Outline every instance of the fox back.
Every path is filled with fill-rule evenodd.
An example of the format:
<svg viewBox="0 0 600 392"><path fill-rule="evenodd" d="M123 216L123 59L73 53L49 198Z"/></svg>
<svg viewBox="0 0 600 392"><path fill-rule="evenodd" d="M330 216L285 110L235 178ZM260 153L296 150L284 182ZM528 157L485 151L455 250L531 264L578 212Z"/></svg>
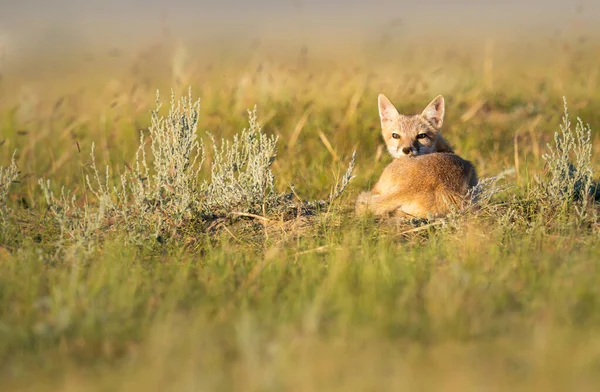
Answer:
<svg viewBox="0 0 600 392"><path fill-rule="evenodd" d="M440 134L445 112L445 102L441 94L428 104L421 114L411 115L402 115L384 94L380 94L377 98L383 138L386 144L389 153L395 158L418 156L435 152L453 152L451 148L446 141Z"/></svg>
<svg viewBox="0 0 600 392"><path fill-rule="evenodd" d="M396 159L387 166L371 192L365 192L359 195L356 206L356 210L359 214L369 211L376 215L391 215L424 218L428 216L438 217L449 213L452 208L459 208L467 195L468 191L477 184L478 179L475 169L471 163L452 153L431 153L410 158Z"/></svg>

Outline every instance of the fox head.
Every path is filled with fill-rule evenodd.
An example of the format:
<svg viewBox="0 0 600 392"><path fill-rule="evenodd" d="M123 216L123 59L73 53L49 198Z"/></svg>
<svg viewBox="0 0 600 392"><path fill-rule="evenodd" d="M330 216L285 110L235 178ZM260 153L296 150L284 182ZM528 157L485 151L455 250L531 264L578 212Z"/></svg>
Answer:
<svg viewBox="0 0 600 392"><path fill-rule="evenodd" d="M436 152L452 152L440 134L445 111L445 102L441 94L428 104L421 114L413 115L401 115L386 96L379 94L378 99L379 115L381 120L382 134L389 153L395 158L416 156Z"/></svg>

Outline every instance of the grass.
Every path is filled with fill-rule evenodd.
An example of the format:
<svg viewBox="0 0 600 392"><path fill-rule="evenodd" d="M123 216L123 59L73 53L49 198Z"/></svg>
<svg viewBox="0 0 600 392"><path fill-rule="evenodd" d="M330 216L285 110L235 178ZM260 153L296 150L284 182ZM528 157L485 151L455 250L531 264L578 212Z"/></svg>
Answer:
<svg viewBox="0 0 600 392"><path fill-rule="evenodd" d="M335 54L313 54L289 44L285 49L260 47L251 52L209 50L173 68L168 44L114 58L99 50L93 62L74 52L70 64L39 62L37 66L9 69L0 86L0 166L9 169L13 150L20 173L9 189L0 247L0 378L7 391L187 390L315 390L594 390L599 381L600 349L599 235L598 204L586 197L585 187L593 188L588 173L598 172L599 128L596 40L581 42L564 38L549 42L539 41L488 44L439 42L446 49L432 53L415 44L396 44L397 51L337 47ZM62 186L77 197L72 207L93 215L117 199L110 187L94 196L86 177L97 192L94 166L104 182L104 165L109 166L108 184L116 184L135 167L137 148L152 144L144 131L161 117L152 117L156 88L185 97L188 85L201 98L196 133L185 136L189 143L231 140L249 126L247 110L255 106L265 139L266 156L273 156L271 141L277 142L275 160L261 166L272 171L272 195L290 194L295 201L326 200L345 184L345 191L330 204L291 216L275 209L249 209L213 218L177 220L177 235L157 238L150 214L167 215L178 191L160 200L165 209L135 210L127 201L113 208L135 221L152 222L132 241L133 229L109 220L76 238L58 223L37 179L50 179L49 191L59 196ZM416 113L438 93L447 99L444 134L460 155L474 162L481 179L501 175L495 186L503 187L478 209L433 222L384 222L357 218L350 212L357 193L370 187L390 160L382 146L375 98L380 91L392 98L402 112ZM562 152L554 142L555 131L564 136L563 96L569 97L569 111L590 125L572 120L572 150ZM218 151L207 147L197 180L210 180ZM565 191L559 178L569 171L567 158L573 159L575 172ZM349 185L342 179L356 149L356 165ZM184 177L177 177L184 192L209 189L200 181L189 189ZM168 159L158 160L157 170L169 170ZM152 182L163 189L158 174ZM240 178L230 172L220 178ZM169 116L166 104L159 115Z"/></svg>

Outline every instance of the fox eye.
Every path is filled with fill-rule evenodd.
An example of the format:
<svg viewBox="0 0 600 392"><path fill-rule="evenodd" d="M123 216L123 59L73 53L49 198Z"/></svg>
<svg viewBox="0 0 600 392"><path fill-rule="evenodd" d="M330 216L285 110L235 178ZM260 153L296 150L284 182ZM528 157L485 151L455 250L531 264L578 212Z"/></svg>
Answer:
<svg viewBox="0 0 600 392"><path fill-rule="evenodd" d="M397 133L392 133L392 137L395 139L399 139L400 137L401 136Z"/></svg>
<svg viewBox="0 0 600 392"><path fill-rule="evenodd" d="M428 137L429 136L425 133L421 133L417 135L417 139L423 139Z"/></svg>

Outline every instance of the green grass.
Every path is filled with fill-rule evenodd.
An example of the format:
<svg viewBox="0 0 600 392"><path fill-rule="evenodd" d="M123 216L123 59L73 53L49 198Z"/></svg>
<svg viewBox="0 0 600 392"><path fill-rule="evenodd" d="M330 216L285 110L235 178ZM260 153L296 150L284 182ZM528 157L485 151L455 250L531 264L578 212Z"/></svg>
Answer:
<svg viewBox="0 0 600 392"><path fill-rule="evenodd" d="M141 389L189 388L262 390L269 389L392 389L392 383L480 388L490 385L507 388L513 384L525 389L571 382L578 390L593 386L600 353L597 281L600 277L596 259L600 249L593 236L507 236L498 229L473 227L460 232L434 232L408 241L396 232L377 233L378 228L349 221L347 230L324 229L318 238L301 238L255 250L224 237L204 246L203 253L181 251L180 246L160 253L124 247L119 239L112 240L85 262L67 256L55 261L29 247L2 261L2 378L26 384L29 375L77 384L71 389L90 387L128 390L128 382Z"/></svg>
<svg viewBox="0 0 600 392"><path fill-rule="evenodd" d="M401 45L395 54L347 50L298 60L298 55L260 49L251 54L198 53L177 84L168 68L169 48L156 49L153 58L98 58L99 65L73 61L72 68L50 67L15 69L0 83L0 166L6 167L15 148L21 178L9 188L7 223L0 236L0 381L6 390L65 391L155 391L241 390L245 391L484 390L594 390L600 379L600 229L598 204L588 204L583 219L570 204L562 210L541 194L534 177L543 173L545 146L559 129L565 95L572 115L578 115L592 128L592 168L598 170L600 117L596 40L567 47L539 42L526 50L526 44L498 43L491 55L482 47L448 43L445 51L426 53L416 45ZM303 200L326 199L357 149L356 176L345 193L326 211L292 220L269 214L266 220L244 217L184 227L180 235L161 243L152 238L131 242L127 231L112 226L85 252L66 236L63 243L37 180L50 179L55 192L63 185L92 206L96 202L85 185L85 175L91 175L89 150L95 142L97 166L110 165L115 178L133 164L141 130L149 127L156 89L184 94L188 84L201 100L198 137L208 142L206 130L218 138L230 138L247 126L247 110L256 105L264 133L279 136L277 158L272 167L277 191L288 192L290 183ZM501 181L510 188L496 195L481 211L420 225L357 218L351 212L356 194L372 185L390 159L382 148L375 98L385 92L404 113L417 113L438 93L447 99L444 134L460 155L472 161L483 179L512 168L516 170ZM201 176L208 176L212 156L209 148Z"/></svg>

